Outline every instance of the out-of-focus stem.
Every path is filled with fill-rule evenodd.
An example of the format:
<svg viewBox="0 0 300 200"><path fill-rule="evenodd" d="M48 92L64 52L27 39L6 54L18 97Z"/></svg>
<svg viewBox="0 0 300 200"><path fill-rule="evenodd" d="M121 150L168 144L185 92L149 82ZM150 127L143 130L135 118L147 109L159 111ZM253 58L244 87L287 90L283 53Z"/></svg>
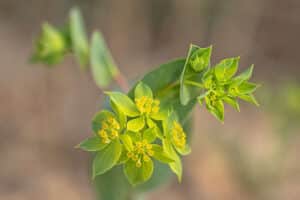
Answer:
<svg viewBox="0 0 300 200"><path fill-rule="evenodd" d="M114 76L114 79L119 87L120 87L123 92L127 93L129 90L129 84L127 78L120 72Z"/></svg>

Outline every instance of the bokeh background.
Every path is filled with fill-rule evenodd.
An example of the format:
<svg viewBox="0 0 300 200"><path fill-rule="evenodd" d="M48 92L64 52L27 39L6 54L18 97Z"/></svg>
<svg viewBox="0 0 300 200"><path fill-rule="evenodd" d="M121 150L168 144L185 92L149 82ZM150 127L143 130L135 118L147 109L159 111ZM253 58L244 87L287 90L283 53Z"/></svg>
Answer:
<svg viewBox="0 0 300 200"><path fill-rule="evenodd" d="M136 78L155 66L173 58L185 56L190 43L206 46L213 44L213 64L225 57L241 55L241 70L254 63L255 67L254 80L264 85L256 94L261 105L259 108L243 103L241 107L241 113L237 113L227 106L224 126L218 122L202 108L198 107L194 113L193 153L184 159L184 175L182 184L178 184L176 180L148 194L145 199L200 200L254 200L283 199L296 200L300 199L300 70L299 66L300 26L300 0L127 0L0 0L0 191L0 200L54 200L59 199L72 200L95 199L88 172L90 161L89 155L72 147L91 134L90 120L95 112L101 108L103 95L95 85L90 74L83 73L72 58L68 58L56 68L50 69L40 65L29 65L28 60L32 51L32 41L39 33L41 23L47 21L56 25L62 25L67 17L69 9L76 4L81 8L89 31L98 29L102 31L116 61L124 74L130 78Z"/></svg>

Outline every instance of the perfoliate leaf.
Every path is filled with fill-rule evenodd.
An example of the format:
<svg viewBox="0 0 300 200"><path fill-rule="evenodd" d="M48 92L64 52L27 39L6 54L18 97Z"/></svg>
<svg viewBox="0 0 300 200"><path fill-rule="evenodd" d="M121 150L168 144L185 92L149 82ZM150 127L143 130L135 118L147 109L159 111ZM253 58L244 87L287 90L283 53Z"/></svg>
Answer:
<svg viewBox="0 0 300 200"><path fill-rule="evenodd" d="M253 83L248 82L245 82L241 83L238 87L239 93L242 94L248 94L252 93L257 89L258 85Z"/></svg>
<svg viewBox="0 0 300 200"><path fill-rule="evenodd" d="M234 78L235 81L241 82L249 80L251 78L254 66L255 65L251 65L251 66L239 75Z"/></svg>
<svg viewBox="0 0 300 200"><path fill-rule="evenodd" d="M153 164L152 160L151 160L147 162L142 162L142 163L141 167L136 167L136 163L134 161L130 160L129 160L125 163L124 167L124 171L125 175L130 183L134 186L138 184L140 184L150 179L153 173Z"/></svg>
<svg viewBox="0 0 300 200"><path fill-rule="evenodd" d="M105 92L116 105L120 110L120 111L124 112L127 116L134 117L139 115L139 112L134 103L128 96L122 93L118 92Z"/></svg>
<svg viewBox="0 0 300 200"><path fill-rule="evenodd" d="M127 155L128 151L127 151L123 148L122 147L122 152L118 161L116 164L117 165L125 164L125 162L127 162L129 158L128 157Z"/></svg>
<svg viewBox="0 0 300 200"><path fill-rule="evenodd" d="M250 94L246 94L244 95L240 95L239 98L245 101L253 104L257 106L259 106L259 104L255 98L254 95Z"/></svg>
<svg viewBox="0 0 300 200"><path fill-rule="evenodd" d="M94 32L92 36L90 56L91 69L93 77L96 83L100 88L107 87L110 83L112 79L112 74L109 68L109 64L110 66L111 64L107 55L106 48L104 41L99 32Z"/></svg>
<svg viewBox="0 0 300 200"><path fill-rule="evenodd" d="M219 63L215 66L214 71L215 69L215 75L218 81L225 81L229 80L234 76L237 71L238 67L238 63L240 58L238 57L234 58L230 58L224 59Z"/></svg>
<svg viewBox="0 0 300 200"><path fill-rule="evenodd" d="M69 20L71 38L72 42L72 48L79 62L81 67L84 68L87 66L89 57L89 53L87 36L85 30L84 23L80 12L78 8L73 8L70 12L70 22Z"/></svg>
<svg viewBox="0 0 300 200"><path fill-rule="evenodd" d="M163 163L169 163L174 162L173 158L168 155L168 154L164 152L162 147L156 144L153 144L152 147L152 151L153 149L154 153L153 157L157 160Z"/></svg>
<svg viewBox="0 0 300 200"><path fill-rule="evenodd" d="M114 140L105 148L101 151L97 153L94 159L93 164L93 178L106 172L112 168L118 161L120 157L122 151L122 147L119 141L118 140Z"/></svg>
<svg viewBox="0 0 300 200"><path fill-rule="evenodd" d="M239 112L240 112L240 110L238 102L236 99L237 98L226 96L222 98L223 101L230 105Z"/></svg>
<svg viewBox="0 0 300 200"><path fill-rule="evenodd" d="M191 153L191 148L187 143L184 148L176 148L176 145L175 147L178 153L180 153L182 155L187 155Z"/></svg>
<svg viewBox="0 0 300 200"><path fill-rule="evenodd" d="M150 143L151 143L156 139L157 135L156 129L159 127L151 127L153 128L149 128L143 132L143 139L147 140L149 144Z"/></svg>
<svg viewBox="0 0 300 200"><path fill-rule="evenodd" d="M124 146L127 151L132 151L133 149L133 143L131 138L128 134L124 134L120 136L122 142Z"/></svg>
<svg viewBox="0 0 300 200"><path fill-rule="evenodd" d="M211 46L207 48L200 48L193 52L191 56L190 61L189 61L192 68L193 69L197 72L200 72L204 70L208 67L209 67L210 63L211 52L212 50L212 46Z"/></svg>
<svg viewBox="0 0 300 200"><path fill-rule="evenodd" d="M224 121L224 105L222 101L223 100L217 100L213 103L215 104L211 104L210 100L207 97L206 100L206 106L208 111L219 120L222 122Z"/></svg>
<svg viewBox="0 0 300 200"><path fill-rule="evenodd" d="M104 143L103 143L100 137L96 136L93 137L89 138L88 138L83 141L78 145L76 147L83 149L81 150L90 151L99 151L106 147L108 145Z"/></svg>
<svg viewBox="0 0 300 200"><path fill-rule="evenodd" d="M145 120L143 116L141 116L130 120L129 122L128 120L127 126L127 130L137 132L141 130L143 127L144 129L145 124Z"/></svg>
<svg viewBox="0 0 300 200"><path fill-rule="evenodd" d="M164 139L163 142L163 146L164 150L168 156L170 156L174 161L175 162L168 163L170 167L170 168L177 176L179 182L181 182L182 176L182 165L180 157L177 154L173 148L170 142L166 139Z"/></svg>
<svg viewBox="0 0 300 200"><path fill-rule="evenodd" d="M192 76L197 75L197 72L191 67L190 62L191 57L196 51L201 49L201 48L195 45L191 44L189 49L187 57L184 64L182 72L180 76L180 101L182 105L187 105L191 99L193 99L196 92L200 88L194 88L196 87L185 84L185 81L189 79L188 78Z"/></svg>
<svg viewBox="0 0 300 200"><path fill-rule="evenodd" d="M135 99L140 98L144 96L151 98L153 98L153 96L151 88L147 85L145 84L141 81L140 81L135 88L134 92L135 94Z"/></svg>
<svg viewBox="0 0 300 200"><path fill-rule="evenodd" d="M95 134L96 132L96 135L101 128L102 126L102 122L105 118L106 119L110 117L113 117L114 119L115 115L111 112L106 110L103 110L99 112L95 114L95 115L92 121L92 128Z"/></svg>
<svg viewBox="0 0 300 200"><path fill-rule="evenodd" d="M206 92L198 96L197 99L200 105L202 105L202 102L209 93L209 91Z"/></svg>
<svg viewBox="0 0 300 200"><path fill-rule="evenodd" d="M122 129L126 127L127 123L127 118L125 114L121 111L120 110L113 101L110 101L110 104L112 109L116 115L117 118L120 123L120 125Z"/></svg>

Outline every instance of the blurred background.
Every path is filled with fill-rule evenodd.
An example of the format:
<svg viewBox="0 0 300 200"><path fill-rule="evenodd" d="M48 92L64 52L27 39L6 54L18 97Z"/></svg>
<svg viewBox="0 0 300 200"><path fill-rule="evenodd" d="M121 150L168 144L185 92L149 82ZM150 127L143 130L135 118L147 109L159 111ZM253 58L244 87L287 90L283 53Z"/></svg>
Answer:
<svg viewBox="0 0 300 200"><path fill-rule="evenodd" d="M90 120L95 112L102 107L102 93L95 85L90 74L83 73L72 58L68 58L56 68L51 69L38 65L30 65L28 61L32 51L32 41L39 34L41 23L47 21L52 24L61 25L65 22L70 8L77 5L81 8L89 31L98 29L102 31L116 61L124 74L130 78L136 78L157 65L174 58L186 56L190 42L202 46L213 45L213 64L225 57L241 55L241 71L253 63L256 65L253 79L263 85L257 92L258 101L262 104L259 108L242 103L241 114L226 106L225 125L221 124L203 109L198 106L195 112L192 154L184 158L184 175L182 184L178 184L176 180L148 194L146 199L198 200L254 200L283 199L296 200L300 199L300 70L299 66L300 26L300 0L138 0L29 0L25 1L11 0L0 0L0 182L0 200L49 200L64 199L69 200L95 199L88 171L91 159L88 154L73 148L79 142L91 134Z"/></svg>

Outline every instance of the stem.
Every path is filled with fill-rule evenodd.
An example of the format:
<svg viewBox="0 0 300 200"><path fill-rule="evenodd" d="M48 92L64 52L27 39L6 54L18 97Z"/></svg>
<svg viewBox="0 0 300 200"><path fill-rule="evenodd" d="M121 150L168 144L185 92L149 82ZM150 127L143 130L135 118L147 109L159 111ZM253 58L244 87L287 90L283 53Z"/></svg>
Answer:
<svg viewBox="0 0 300 200"><path fill-rule="evenodd" d="M119 73L118 74L114 76L114 79L119 87L120 87L123 92L127 93L129 90L129 84L127 79L119 70Z"/></svg>
<svg viewBox="0 0 300 200"><path fill-rule="evenodd" d="M205 87L203 85L203 84L188 80L185 80L184 83L190 85L195 86L201 88Z"/></svg>
<svg viewBox="0 0 300 200"><path fill-rule="evenodd" d="M163 96L163 95L171 89L173 89L175 87L179 86L180 84L179 80L176 81L168 85L164 88L158 91L156 96L159 97Z"/></svg>

